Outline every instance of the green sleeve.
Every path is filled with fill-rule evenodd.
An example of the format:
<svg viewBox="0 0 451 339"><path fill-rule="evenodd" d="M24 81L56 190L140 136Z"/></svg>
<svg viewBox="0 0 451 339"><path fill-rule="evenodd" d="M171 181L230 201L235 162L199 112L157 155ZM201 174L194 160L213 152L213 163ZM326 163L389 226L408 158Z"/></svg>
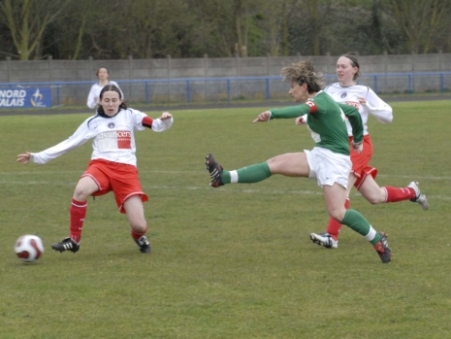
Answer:
<svg viewBox="0 0 451 339"><path fill-rule="evenodd" d="M284 108L278 109L272 109L270 110L271 114L271 119L279 119L296 118L310 112L310 106L309 106L305 104L301 104L301 105L292 106Z"/></svg>
<svg viewBox="0 0 451 339"><path fill-rule="evenodd" d="M340 103L338 103L340 107L343 111L345 115L348 119L351 125L353 134L354 141L355 143L359 143L364 140L363 139L363 130L364 132L362 119L360 114L356 108L352 106Z"/></svg>

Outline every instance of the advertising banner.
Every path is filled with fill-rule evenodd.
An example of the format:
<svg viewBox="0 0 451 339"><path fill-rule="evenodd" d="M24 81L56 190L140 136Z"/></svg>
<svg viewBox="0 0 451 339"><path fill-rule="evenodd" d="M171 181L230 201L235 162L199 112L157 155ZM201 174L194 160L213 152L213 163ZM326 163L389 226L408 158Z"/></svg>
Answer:
<svg viewBox="0 0 451 339"><path fill-rule="evenodd" d="M0 89L0 108L43 108L52 106L52 101L51 88L47 87L41 87L37 88L27 88L5 89Z"/></svg>

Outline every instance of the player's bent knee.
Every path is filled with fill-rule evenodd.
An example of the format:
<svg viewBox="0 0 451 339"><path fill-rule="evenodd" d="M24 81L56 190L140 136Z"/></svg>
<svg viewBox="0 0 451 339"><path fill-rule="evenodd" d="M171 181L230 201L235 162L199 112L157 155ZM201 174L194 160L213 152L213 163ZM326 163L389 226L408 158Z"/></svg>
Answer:
<svg viewBox="0 0 451 339"><path fill-rule="evenodd" d="M135 232L140 233L144 233L147 229L147 224L144 220L144 222L130 222L130 226Z"/></svg>

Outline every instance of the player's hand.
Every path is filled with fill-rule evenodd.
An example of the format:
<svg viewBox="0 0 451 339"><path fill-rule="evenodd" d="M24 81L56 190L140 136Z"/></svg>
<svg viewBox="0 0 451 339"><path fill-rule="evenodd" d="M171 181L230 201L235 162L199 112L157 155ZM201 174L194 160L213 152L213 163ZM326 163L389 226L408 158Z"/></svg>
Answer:
<svg viewBox="0 0 451 339"><path fill-rule="evenodd" d="M17 160L15 161L25 164L29 162L31 158L31 154L30 152L26 152L27 153L18 154L17 156Z"/></svg>
<svg viewBox="0 0 451 339"><path fill-rule="evenodd" d="M363 151L363 142L358 143L354 143L352 140L352 146L355 151L359 154Z"/></svg>
<svg viewBox="0 0 451 339"><path fill-rule="evenodd" d="M269 121L271 116L271 112L270 111L266 111L261 113L260 113L257 118L253 120L253 123L260 122L265 122Z"/></svg>
<svg viewBox="0 0 451 339"><path fill-rule="evenodd" d="M163 112L160 118L162 120L166 120L172 118L172 114L171 114L168 112Z"/></svg>
<svg viewBox="0 0 451 339"><path fill-rule="evenodd" d="M296 117L295 124L298 125L302 125L307 124L307 114L301 116L297 118Z"/></svg>

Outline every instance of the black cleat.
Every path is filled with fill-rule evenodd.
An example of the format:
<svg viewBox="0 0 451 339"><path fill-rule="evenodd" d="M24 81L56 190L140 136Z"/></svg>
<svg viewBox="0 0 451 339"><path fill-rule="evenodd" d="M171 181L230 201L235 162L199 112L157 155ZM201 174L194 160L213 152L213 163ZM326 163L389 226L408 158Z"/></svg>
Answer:
<svg viewBox="0 0 451 339"><path fill-rule="evenodd" d="M380 258L383 264L384 263L389 263L391 260L391 254L392 256L391 250L389 247L386 234L382 232L380 232L380 233L382 237L380 240L374 247Z"/></svg>
<svg viewBox="0 0 451 339"><path fill-rule="evenodd" d="M151 248L150 243L147 238L147 237L143 235L140 239L136 240L135 241L139 248L142 253L149 253L151 252Z"/></svg>
<svg viewBox="0 0 451 339"><path fill-rule="evenodd" d="M222 176L223 169L216 161L211 153L210 153L205 156L205 162L206 168L209 172L211 180L210 185L210 186L214 187L218 187L224 185L224 184L221 179L221 174Z"/></svg>
<svg viewBox="0 0 451 339"><path fill-rule="evenodd" d="M61 242L52 244L51 246L53 250L61 252L68 251L70 251L74 253L78 251L80 247L80 245L78 244L69 237L67 237Z"/></svg>

